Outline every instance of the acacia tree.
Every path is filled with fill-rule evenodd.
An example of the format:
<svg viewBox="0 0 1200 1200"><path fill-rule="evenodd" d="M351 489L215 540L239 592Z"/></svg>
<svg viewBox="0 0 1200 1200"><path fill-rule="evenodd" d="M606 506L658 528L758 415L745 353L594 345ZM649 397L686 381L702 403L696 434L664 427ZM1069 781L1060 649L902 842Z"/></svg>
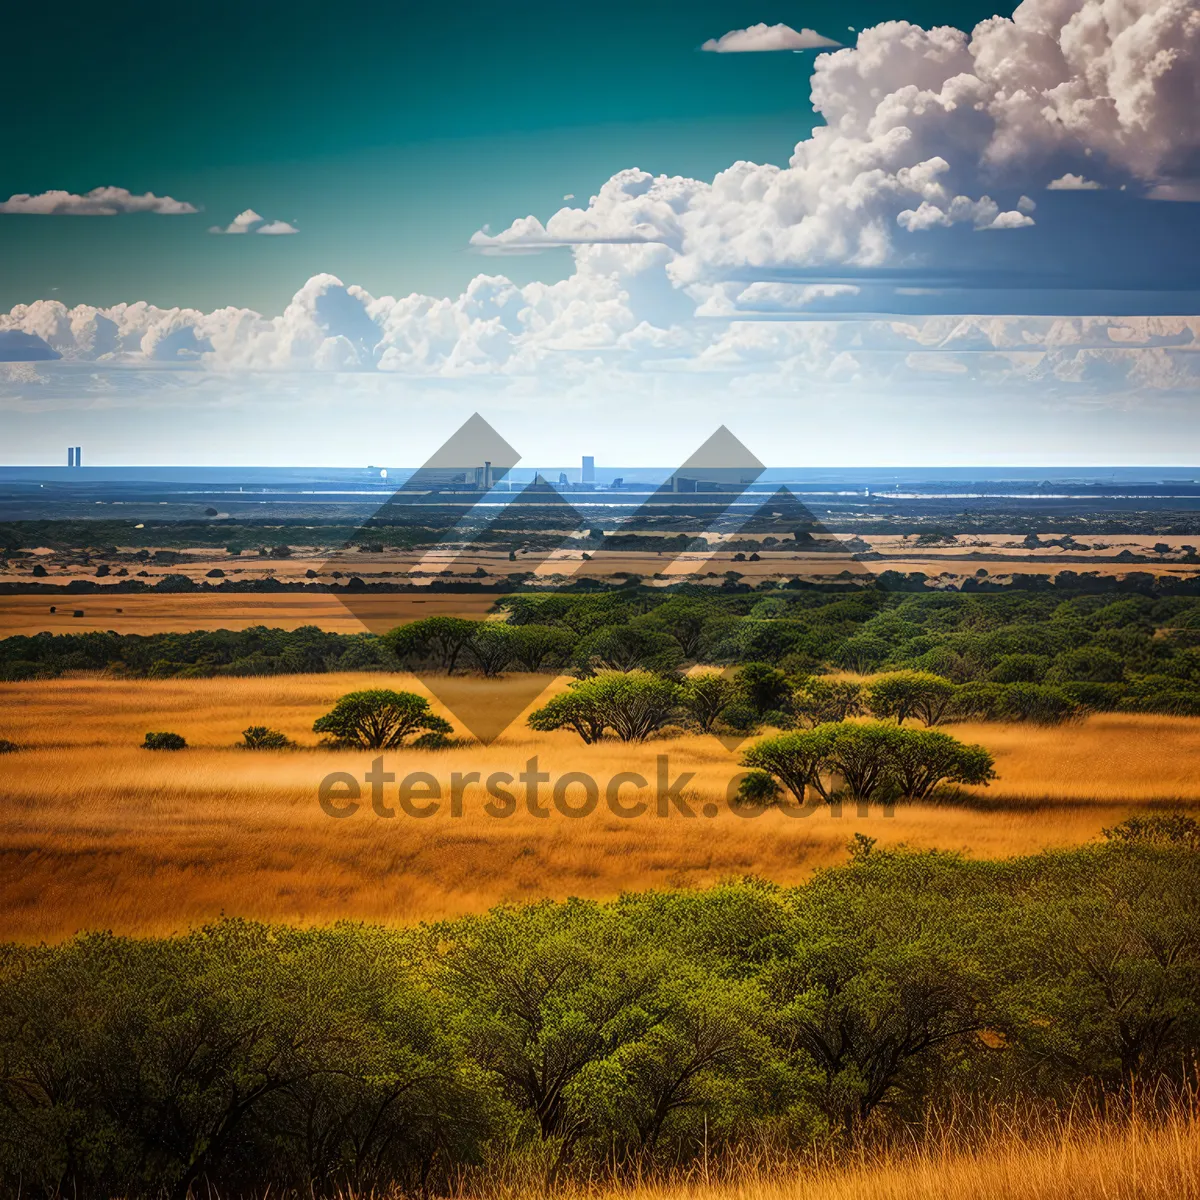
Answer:
<svg viewBox="0 0 1200 1200"><path fill-rule="evenodd" d="M741 760L744 766L765 770L782 782L802 804L809 786L827 801L834 799L832 782L827 786L824 777L841 777L850 797L863 804L888 791L914 799L924 799L942 782L985 784L995 777L992 756L981 746L966 745L945 734L929 731L908 730L882 723L829 723L810 730L767 738L748 749Z"/></svg>
<svg viewBox="0 0 1200 1200"><path fill-rule="evenodd" d="M737 677L738 688L744 701L760 716L768 712L789 711L794 688L784 672L765 663L757 662L748 662L740 667Z"/></svg>
<svg viewBox="0 0 1200 1200"><path fill-rule="evenodd" d="M509 627L513 636L513 658L525 671L538 672L562 665L569 657L574 645L574 636L567 630L540 624L523 624Z"/></svg>
<svg viewBox="0 0 1200 1200"><path fill-rule="evenodd" d="M516 652L516 630L498 622L480 622L477 626L473 636L464 646L467 653L485 677L493 677L500 674L514 659Z"/></svg>
<svg viewBox="0 0 1200 1200"><path fill-rule="evenodd" d="M449 722L430 711L428 700L414 693L381 689L369 689L348 694L340 698L332 711L314 721L313 732L329 734L336 745L370 749L391 749L401 746L407 737L420 731L445 735L453 731Z"/></svg>
<svg viewBox="0 0 1200 1200"><path fill-rule="evenodd" d="M832 1126L849 1141L857 1138L880 1105L902 1103L906 1094L918 1088L933 1060L952 1061L956 1053L968 1053L973 1033L985 1023L985 983L976 948L991 926L977 915L980 900L965 899L948 910L946 892L958 883L953 864L932 858L910 863L896 854L869 853L847 871L827 873L802 890L788 941L790 953L777 955L763 973L762 983L776 1014L778 1035L785 1046L802 1050L815 1067L814 1097ZM926 886L913 886L914 871Z"/></svg>
<svg viewBox="0 0 1200 1200"><path fill-rule="evenodd" d="M868 803L895 782L892 768L897 745L907 732L888 725L872 724L842 724L823 727L829 730L830 744L826 765L829 773L841 776L850 797L860 803Z"/></svg>
<svg viewBox="0 0 1200 1200"><path fill-rule="evenodd" d="M452 674L461 656L478 632L479 622L454 617L442 616L429 618L398 627L381 636L380 641L403 663L420 662Z"/></svg>
<svg viewBox="0 0 1200 1200"><path fill-rule="evenodd" d="M865 673L876 669L885 661L892 650L892 645L883 638L867 633L861 633L847 639L836 651L833 657L836 665L850 671Z"/></svg>
<svg viewBox="0 0 1200 1200"><path fill-rule="evenodd" d="M949 716L957 693L956 686L942 677L929 672L913 671L902 671L885 675L876 680L868 689L868 703L872 713L880 718L893 718L901 725L908 717L915 717L928 726L938 725Z"/></svg>
<svg viewBox="0 0 1200 1200"><path fill-rule="evenodd" d="M676 595L639 620L640 625L666 633L677 642L684 659L695 660L700 653L705 623L712 615L713 609L705 602Z"/></svg>
<svg viewBox="0 0 1200 1200"><path fill-rule="evenodd" d="M738 688L734 682L719 673L710 671L690 676L681 684L680 703L687 715L700 731L706 733L710 732L723 713L738 697Z"/></svg>
<svg viewBox="0 0 1200 1200"><path fill-rule="evenodd" d="M913 800L924 800L941 784L950 782L973 785L985 785L995 777L993 756L982 746L964 744L949 735L931 730L897 730L902 736L894 739L889 748L890 770L901 795Z"/></svg>
<svg viewBox="0 0 1200 1200"><path fill-rule="evenodd" d="M682 690L679 684L644 671L617 672L613 671L573 682L568 691L530 715L529 724L532 729L545 731L567 727L575 729L586 742L594 741L609 728L622 742L642 742L666 725L678 708Z"/></svg>
<svg viewBox="0 0 1200 1200"><path fill-rule="evenodd" d="M586 744L592 744L604 738L608 732L604 715L599 709L593 697L581 694L576 690L569 690L551 698L545 705L531 713L527 722L530 729L539 732L551 732L566 728L574 730Z"/></svg>
<svg viewBox="0 0 1200 1200"><path fill-rule="evenodd" d="M511 1103L532 1116L543 1139L557 1139L559 1150L549 1175L557 1174L589 1127L589 1113L576 1093L588 1070L616 1053L660 1020L652 998L664 972L664 957L638 943L610 912L578 900L566 905L500 909L483 918L466 918L454 929L455 941L444 957L441 969L445 988L459 1008L465 1041L477 1057L488 1064Z"/></svg>
<svg viewBox="0 0 1200 1200"><path fill-rule="evenodd" d="M793 795L799 804L804 804L809 786L814 788L823 799L828 799L828 793L819 777L826 768L832 740L832 727L827 725L814 730L781 734L767 738L748 748L742 759L742 766L763 770L778 779Z"/></svg>
<svg viewBox="0 0 1200 1200"><path fill-rule="evenodd" d="M582 671L668 671L676 668L682 659L682 653L676 640L664 632L634 625L614 625L604 627L584 638L579 644L576 651L577 662Z"/></svg>
<svg viewBox="0 0 1200 1200"><path fill-rule="evenodd" d="M792 708L800 720L811 727L830 722L844 721L853 716L862 715L864 708L862 685L852 680L829 681L818 678L810 678L804 682L801 688L793 695Z"/></svg>

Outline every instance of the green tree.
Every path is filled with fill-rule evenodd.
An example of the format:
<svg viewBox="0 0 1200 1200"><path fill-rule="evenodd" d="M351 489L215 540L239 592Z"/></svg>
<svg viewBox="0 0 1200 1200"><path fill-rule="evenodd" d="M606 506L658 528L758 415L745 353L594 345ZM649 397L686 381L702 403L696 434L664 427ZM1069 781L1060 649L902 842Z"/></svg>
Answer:
<svg viewBox="0 0 1200 1200"><path fill-rule="evenodd" d="M889 769L901 795L911 800L924 800L942 783L956 783L972 785L986 784L995 778L994 758L983 746L964 744L951 736L934 730L897 730L902 736L893 740L889 748Z"/></svg>
<svg viewBox="0 0 1200 1200"><path fill-rule="evenodd" d="M850 797L860 804L868 804L881 794L893 789L896 782L894 770L897 749L909 731L883 724L856 724L844 723L819 728L828 731L829 743L825 768L832 774L841 775Z"/></svg>
<svg viewBox="0 0 1200 1200"><path fill-rule="evenodd" d="M498 910L485 918L468 918L445 931L454 940L443 960L442 979L459 1012L463 1034L477 1059L488 1064L510 1101L532 1117L542 1138L556 1142L559 1151L550 1175L556 1175L590 1127L588 1106L580 1103L576 1091L584 1072L639 1038L655 1020L653 995L665 968L664 955L642 944L612 911L580 900L563 905L543 905Z"/></svg>
<svg viewBox="0 0 1200 1200"><path fill-rule="evenodd" d="M264 726L252 726L243 731L243 747L249 749L284 749L293 745L292 741L281 732Z"/></svg>
<svg viewBox="0 0 1200 1200"><path fill-rule="evenodd" d="M838 647L833 656L834 665L849 671L865 674L878 669L889 657L893 648L891 644L882 638L869 633L862 633L849 638Z"/></svg>
<svg viewBox="0 0 1200 1200"><path fill-rule="evenodd" d="M997 720L1049 725L1058 724L1076 717L1080 711L1079 707L1065 694L1057 688L1046 685L1016 683L1003 688L995 714Z"/></svg>
<svg viewBox="0 0 1200 1200"><path fill-rule="evenodd" d="M893 718L900 724L914 716L928 726L937 725L949 717L957 691L956 686L940 676L928 672L902 671L880 676L867 689L867 703L874 716L881 718Z"/></svg>
<svg viewBox="0 0 1200 1200"><path fill-rule="evenodd" d="M668 634L661 631L634 625L606 626L582 639L576 647L576 660L582 671L670 671L679 665L683 657L678 642Z"/></svg>
<svg viewBox="0 0 1200 1200"><path fill-rule="evenodd" d="M465 645L467 656L474 662L485 677L499 676L515 659L519 635L515 629L498 622L478 622L473 636Z"/></svg>
<svg viewBox="0 0 1200 1200"><path fill-rule="evenodd" d="M540 624L511 625L513 637L512 643L514 660L527 672L542 672L563 666L570 658L575 642L574 636L568 630Z"/></svg>
<svg viewBox="0 0 1200 1200"><path fill-rule="evenodd" d="M705 602L681 596L675 596L653 609L645 617L638 619L641 625L667 634L676 641L684 660L696 660L700 654L705 624L713 614L713 608Z"/></svg>
<svg viewBox="0 0 1200 1200"><path fill-rule="evenodd" d="M845 721L851 717L862 715L865 709L863 686L854 680L826 680L816 676L805 680L793 696L791 706L802 722L810 727L831 722Z"/></svg>
<svg viewBox="0 0 1200 1200"><path fill-rule="evenodd" d="M902 856L874 851L860 857L851 868L822 875L799 896L786 952L778 952L764 972L763 984L776 1017L776 1036L782 1045L807 1058L814 1068L810 1089L830 1128L849 1141L859 1138L880 1106L897 1105L905 1113L905 1098L922 1091L936 1065L969 1053L974 1034L985 1022L986 977L978 962L989 928L983 892L971 897L963 894L955 863L931 856Z"/></svg>
<svg viewBox="0 0 1200 1200"><path fill-rule="evenodd" d="M571 683L566 694L570 699L557 698L530 715L529 722L531 728L542 731L567 727L575 729L586 742L596 740L594 731L609 729L623 742L640 742L650 737L670 721L679 706L682 688L679 684L644 671L608 672Z"/></svg>
<svg viewBox="0 0 1200 1200"><path fill-rule="evenodd" d="M738 697L738 688L734 682L717 672L707 671L690 675L683 680L680 692L680 704L686 714L700 731L706 733L711 731L723 714Z"/></svg>
<svg viewBox="0 0 1200 1200"><path fill-rule="evenodd" d="M317 719L312 727L314 732L330 735L335 744L366 749L391 749L401 746L409 736L425 732L449 734L453 728L448 722L431 711L427 699L413 693L383 689L371 689L351 693L340 698L331 712Z"/></svg>
<svg viewBox="0 0 1200 1200"><path fill-rule="evenodd" d="M805 803L808 788L813 787L823 799L829 799L829 794L820 777L827 770L835 725L825 725L809 731L785 733L763 739L746 750L741 761L743 766L762 770L777 778L792 794L801 806Z"/></svg>
<svg viewBox="0 0 1200 1200"><path fill-rule="evenodd" d="M769 712L788 710L792 699L793 685L784 672L768 664L759 662L749 662L742 665L738 671L736 679L741 698L760 716Z"/></svg>
<svg viewBox="0 0 1200 1200"><path fill-rule="evenodd" d="M178 734L171 732L147 732L141 747L145 749L175 751L185 749L187 745L185 738Z"/></svg>
<svg viewBox="0 0 1200 1200"><path fill-rule="evenodd" d="M1099 646L1090 646L1065 651L1055 658L1049 677L1052 682L1072 681L1098 683L1119 683L1125 679L1125 665L1121 656L1112 650Z"/></svg>
<svg viewBox="0 0 1200 1200"><path fill-rule="evenodd" d="M381 636L379 641L405 665L425 665L452 673L477 631L479 623L461 618L442 616L429 618L398 627Z"/></svg>
<svg viewBox="0 0 1200 1200"><path fill-rule="evenodd" d="M568 728L574 730L586 744L592 744L603 739L609 733L605 713L601 708L594 693L580 691L571 684L571 689L553 697L544 705L530 714L527 722L530 729L536 732L550 732Z"/></svg>
<svg viewBox="0 0 1200 1200"><path fill-rule="evenodd" d="M1001 684L1018 683L1040 683L1045 677L1051 663L1044 656L1033 654L1009 654L1001 657L988 674L988 679Z"/></svg>

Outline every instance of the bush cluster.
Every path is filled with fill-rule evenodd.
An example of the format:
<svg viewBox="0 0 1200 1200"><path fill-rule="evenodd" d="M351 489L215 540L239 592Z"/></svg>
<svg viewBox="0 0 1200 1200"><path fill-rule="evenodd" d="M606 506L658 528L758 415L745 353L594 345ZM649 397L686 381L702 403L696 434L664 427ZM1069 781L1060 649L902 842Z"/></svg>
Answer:
<svg viewBox="0 0 1200 1200"><path fill-rule="evenodd" d="M92 933L63 945L0 947L0 1191L7 1195L143 1196L264 1192L441 1194L518 1162L540 1164L550 1179L610 1172L630 1178L747 1148L851 1147L865 1137L916 1134L932 1110L1014 1098L1065 1104L1127 1092L1164 1097L1190 1080L1200 1043L1200 859L1183 826L1115 830L1108 843L1021 860L978 862L943 853L884 851L859 834L851 862L792 890L750 880L698 892L632 894L612 903L546 902L409 930L352 925L305 931L228 920L185 936L145 941Z"/></svg>

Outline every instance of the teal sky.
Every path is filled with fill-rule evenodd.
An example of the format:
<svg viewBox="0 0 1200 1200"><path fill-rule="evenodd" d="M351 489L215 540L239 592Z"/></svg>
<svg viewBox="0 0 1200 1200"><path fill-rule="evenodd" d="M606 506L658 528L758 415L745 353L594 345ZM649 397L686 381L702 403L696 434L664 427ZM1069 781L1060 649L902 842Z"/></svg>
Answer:
<svg viewBox="0 0 1200 1200"><path fill-rule="evenodd" d="M67 0L6 16L6 118L0 168L0 423L9 462L60 462L64 445L86 444L87 463L417 464L476 410L535 463L571 462L581 451L627 465L664 463L725 423L773 464L1148 463L1200 458L1200 23L1183 0L1025 0L1017 7L943 0L614 0L596 9L556 0L418 5L375 0L103 5ZM120 188L118 216L32 215L8 197L63 192L76 210L99 187ZM773 52L706 53L701 44L728 35L771 26ZM846 45L835 54L785 50L805 28ZM146 192L197 207L197 213L128 212ZM250 209L250 236L213 236Z"/></svg>
<svg viewBox="0 0 1200 1200"><path fill-rule="evenodd" d="M783 162L814 122L808 93L813 54L704 54L697 49L705 39L758 22L807 26L840 41L854 41L848 30L895 18L967 28L996 10L992 4L867 0L799 5L767 0L614 0L598 11L558 0L430 5L365 2L100 6L75 1L55 6L25 6L10 18L5 75L10 98L0 173L0 195L114 186L166 194L204 208L198 216L0 217L0 309L42 298L98 305L137 300L207 309L233 304L275 314L312 273L328 271L378 294L455 294L489 263L465 249L474 230L556 210L567 192L583 198L625 166L706 179L738 159ZM204 231L248 208L301 229L293 238L214 238ZM567 252L505 260L503 271L517 281L561 278L572 269Z"/></svg>

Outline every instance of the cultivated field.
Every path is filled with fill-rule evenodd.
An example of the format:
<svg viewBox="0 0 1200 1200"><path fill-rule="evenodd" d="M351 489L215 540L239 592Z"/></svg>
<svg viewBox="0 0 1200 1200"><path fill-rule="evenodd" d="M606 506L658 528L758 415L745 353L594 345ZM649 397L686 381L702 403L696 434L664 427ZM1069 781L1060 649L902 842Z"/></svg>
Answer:
<svg viewBox="0 0 1200 1200"><path fill-rule="evenodd" d="M431 772L448 801L434 817L381 819L365 804L352 818L332 819L317 804L318 783L332 771L348 771L361 779L373 755L317 749L311 723L346 692L371 685L426 690L411 676L329 674L264 678L127 681L89 677L5 685L0 735L27 748L0 760L0 939L59 939L86 927L148 933L182 929L225 913L308 924L350 918L397 923L488 908L498 902L573 895L608 897L627 889L697 885L751 873L789 884L845 856L845 842L856 831L893 843L1000 856L1083 842L1138 808L1200 804L1200 720L1111 714L1060 727L973 725L952 728L957 737L986 744L996 757L999 780L950 804L900 806L894 815L817 812L803 820L774 810L752 820L737 815L724 803L738 754L712 737L688 736L630 747L614 742L585 747L572 733L532 734L518 721L489 747L473 742L448 750L385 753L385 770ZM465 785L461 818L447 812L451 772L520 773L533 755L554 780L569 771L589 772L603 788L623 770L643 775L648 787L625 786L622 801L647 800L651 812L623 820L601 808L586 818L485 815L480 785ZM536 702L527 675L497 681L439 680L437 691L462 713L464 703L513 711ZM684 794L697 816L656 816L655 782L659 755L667 756L670 779L691 772ZM238 748L241 730L254 723L277 727L308 749L252 753ZM192 748L178 753L144 752L138 745L148 730L178 731ZM385 802L395 808L396 784L387 784Z"/></svg>

